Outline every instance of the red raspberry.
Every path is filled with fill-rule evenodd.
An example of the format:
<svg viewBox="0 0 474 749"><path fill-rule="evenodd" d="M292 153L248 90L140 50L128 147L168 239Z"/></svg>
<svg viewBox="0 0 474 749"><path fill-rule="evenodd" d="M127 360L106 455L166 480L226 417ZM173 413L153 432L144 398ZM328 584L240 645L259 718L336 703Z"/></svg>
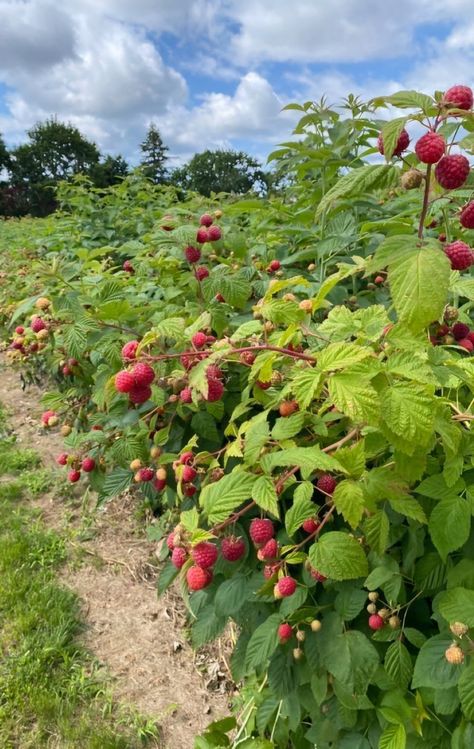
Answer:
<svg viewBox="0 0 474 749"><path fill-rule="evenodd" d="M209 379L223 379L224 375L221 369L216 365L210 364L206 371L206 378Z"/></svg>
<svg viewBox="0 0 474 749"><path fill-rule="evenodd" d="M192 246L187 246L184 251L185 256L189 263L193 264L199 261L201 256L201 252L199 249Z"/></svg>
<svg viewBox="0 0 474 749"><path fill-rule="evenodd" d="M155 490L159 492L163 490L166 486L166 479L155 479L153 482L153 486Z"/></svg>
<svg viewBox="0 0 474 749"><path fill-rule="evenodd" d="M209 276L209 271L207 267L205 266L198 266L195 270L195 275L196 279L200 282L202 281Z"/></svg>
<svg viewBox="0 0 474 749"><path fill-rule="evenodd" d="M209 227L213 224L213 217L209 214L204 213L206 214L201 215L199 222L200 226Z"/></svg>
<svg viewBox="0 0 474 749"><path fill-rule="evenodd" d="M145 467L140 469L139 468L138 475L139 481L146 482L152 481L153 480L155 476L155 472L153 468Z"/></svg>
<svg viewBox="0 0 474 749"><path fill-rule="evenodd" d="M74 483L78 482L81 476L80 471L74 469L69 471L67 477L69 481L69 482Z"/></svg>
<svg viewBox="0 0 474 749"><path fill-rule="evenodd" d="M408 133L404 128L400 133L393 155L396 156L400 156L403 151L408 147L410 141ZM381 154L384 155L384 150L383 137L381 132L378 137L377 144L378 149Z"/></svg>
<svg viewBox="0 0 474 749"><path fill-rule="evenodd" d="M200 590L208 586L212 582L213 574L211 570L202 568L198 566L194 565L187 570L186 577L188 586L191 591L195 591Z"/></svg>
<svg viewBox="0 0 474 749"><path fill-rule="evenodd" d="M286 576L279 579L275 586L274 593L276 598L288 597L294 594L297 586L296 580L290 576Z"/></svg>
<svg viewBox="0 0 474 749"><path fill-rule="evenodd" d="M471 331L466 337L467 339L473 343L474 343L474 331Z"/></svg>
<svg viewBox="0 0 474 749"><path fill-rule="evenodd" d="M125 393L129 393L135 385L135 379L133 375L129 372L124 369L116 374L115 379L115 387L118 392Z"/></svg>
<svg viewBox="0 0 474 749"><path fill-rule="evenodd" d="M15 329L15 333L19 335L22 335L25 331L24 327L22 326L17 326Z"/></svg>
<svg viewBox="0 0 474 749"><path fill-rule="evenodd" d="M134 273L134 269L132 264L130 260L125 260L122 267L123 267L123 270L132 274Z"/></svg>
<svg viewBox="0 0 474 749"><path fill-rule="evenodd" d="M292 638L293 634L293 629L290 624L286 623L279 624L278 633L278 637L281 644L285 644Z"/></svg>
<svg viewBox="0 0 474 749"><path fill-rule="evenodd" d="M147 364L140 362L134 366L131 373L135 380L135 384L140 387L143 387L151 385L155 378L155 373L153 369Z"/></svg>
<svg viewBox="0 0 474 749"><path fill-rule="evenodd" d="M438 236L438 240L443 243L446 241L446 234L444 233L440 233Z"/></svg>
<svg viewBox="0 0 474 749"><path fill-rule="evenodd" d="M144 386L138 385L134 385L134 387L130 390L129 395L130 402L136 405L139 405L146 402L151 398L152 392L151 388L148 385Z"/></svg>
<svg viewBox="0 0 474 749"><path fill-rule="evenodd" d="M209 239L208 230L204 227L201 228L197 230L196 241L201 244L203 244L209 241Z"/></svg>
<svg viewBox="0 0 474 749"><path fill-rule="evenodd" d="M432 132L428 132L419 139L415 145L415 152L421 162L428 164L433 164L439 161L445 152L446 144L445 139L439 134Z"/></svg>
<svg viewBox="0 0 474 749"><path fill-rule="evenodd" d="M224 393L224 386L220 380L214 379L208 379L208 390L207 397L204 399L209 402L213 402L217 401L221 399Z"/></svg>
<svg viewBox="0 0 474 749"><path fill-rule="evenodd" d="M435 167L435 176L440 186L446 189L456 189L463 185L467 179L470 171L470 167L468 159L462 155L449 155L442 158Z"/></svg>
<svg viewBox="0 0 474 749"><path fill-rule="evenodd" d="M462 271L470 267L474 262L474 254L472 250L468 245L461 241L458 240L445 246L444 250L450 261L452 269Z"/></svg>
<svg viewBox="0 0 474 749"><path fill-rule="evenodd" d="M245 351L240 354L240 361L248 365L252 365L254 362L256 358L256 354L250 351Z"/></svg>
<svg viewBox="0 0 474 749"><path fill-rule="evenodd" d="M460 222L463 227L470 229L474 229L474 201L471 201L462 208L460 215Z"/></svg>
<svg viewBox="0 0 474 749"><path fill-rule="evenodd" d="M465 110L470 110L473 105L473 93L470 87L463 85L456 85L446 91L443 97L443 103L452 107Z"/></svg>
<svg viewBox="0 0 474 749"><path fill-rule="evenodd" d="M270 579L277 573L280 568L280 563L275 563L277 564L273 564L265 565L263 572L265 579Z"/></svg>
<svg viewBox="0 0 474 749"><path fill-rule="evenodd" d="M216 545L207 541L203 541L194 546L191 551L191 555L194 562L201 568L206 569L213 566L217 560L218 554L218 550Z"/></svg>
<svg viewBox="0 0 474 749"><path fill-rule="evenodd" d="M62 373L64 376L68 376L72 375L72 371L70 367L68 365L64 365L62 368Z"/></svg>
<svg viewBox="0 0 474 749"><path fill-rule="evenodd" d="M374 614L369 617L368 624L371 630L378 630L384 627L384 619L378 614Z"/></svg>
<svg viewBox="0 0 474 749"><path fill-rule="evenodd" d="M31 322L31 326L32 331L36 333L41 331L45 329L46 325L42 319L42 318L35 316Z"/></svg>
<svg viewBox="0 0 474 749"><path fill-rule="evenodd" d="M190 497L194 496L197 490L196 486L192 484L188 484L184 486L183 492L185 496Z"/></svg>
<svg viewBox="0 0 474 749"><path fill-rule="evenodd" d="M180 547L176 547L172 549L171 562L176 568L181 569L185 563L187 559L187 554L184 548Z"/></svg>
<svg viewBox="0 0 474 749"><path fill-rule="evenodd" d="M222 538L221 549L222 557L226 560L231 562L238 561L244 555L246 548L245 541L241 538L237 538L232 536Z"/></svg>
<svg viewBox="0 0 474 749"><path fill-rule="evenodd" d="M199 362L202 357L200 355L193 352L184 353L180 358L181 363L185 370L189 370Z"/></svg>
<svg viewBox="0 0 474 749"><path fill-rule="evenodd" d="M249 531L250 537L256 546L260 547L267 543L270 539L274 537L275 531L273 523L269 518L256 518L251 521Z"/></svg>
<svg viewBox="0 0 474 749"><path fill-rule="evenodd" d="M192 403L192 390L189 388L185 388L180 392L179 397L181 401L182 402L187 404Z"/></svg>
<svg viewBox="0 0 474 749"><path fill-rule="evenodd" d="M96 464L94 459L91 457L87 456L83 459L82 464L82 469L86 472L92 472L94 469Z"/></svg>
<svg viewBox="0 0 474 749"><path fill-rule="evenodd" d="M128 342L122 347L121 354L123 361L132 361L136 356L136 352L139 345L139 341L133 340Z"/></svg>
<svg viewBox="0 0 474 749"><path fill-rule="evenodd" d="M332 495L336 487L337 482L332 475L328 474L323 474L318 480L316 485L317 489L327 494Z"/></svg>
<svg viewBox="0 0 474 749"><path fill-rule="evenodd" d="M192 451L186 451L181 454L179 461L181 464L185 464L190 465L194 460L194 455Z"/></svg>
<svg viewBox="0 0 474 749"><path fill-rule="evenodd" d="M66 453L61 453L56 459L57 464L63 466L67 465L68 454Z"/></svg>
<svg viewBox="0 0 474 749"><path fill-rule="evenodd" d="M275 259L270 262L267 270L271 272L275 272L279 270L281 266L281 265L280 261Z"/></svg>
<svg viewBox="0 0 474 749"><path fill-rule="evenodd" d="M198 349L204 347L207 343L207 336L204 332L199 331L192 336L191 340L193 345Z"/></svg>
<svg viewBox="0 0 474 749"><path fill-rule="evenodd" d="M318 528L319 524L316 519L312 518L305 520L302 525L302 528L306 533L311 534L315 532Z"/></svg>
<svg viewBox="0 0 474 749"><path fill-rule="evenodd" d="M257 380L255 384L262 390L266 390L270 388L272 383L270 382L272 381L263 381Z"/></svg>
<svg viewBox="0 0 474 749"><path fill-rule="evenodd" d="M56 416L56 412L52 410L47 410L42 414L41 419L41 420L44 425L48 425L48 423L49 419L55 416Z"/></svg>
<svg viewBox="0 0 474 749"><path fill-rule="evenodd" d="M166 541L168 549L172 551L175 548L174 543L174 531L172 531L167 537Z"/></svg>
<svg viewBox="0 0 474 749"><path fill-rule="evenodd" d="M458 345L462 347L469 352L472 352L474 348L474 345L472 341L467 338L457 341Z"/></svg>
<svg viewBox="0 0 474 749"><path fill-rule="evenodd" d="M215 225L212 225L208 230L208 241L212 241L211 242L220 240L222 236L222 232L219 226Z"/></svg>
<svg viewBox="0 0 474 749"><path fill-rule="evenodd" d="M453 325L452 330L452 334L457 341L466 338L469 334L470 330L468 325L458 322Z"/></svg>
<svg viewBox="0 0 474 749"><path fill-rule="evenodd" d="M224 303L225 301L225 299L221 293L217 293L214 298L217 302Z"/></svg>
<svg viewBox="0 0 474 749"><path fill-rule="evenodd" d="M312 578L316 580L318 582L324 583L327 579L327 577L325 576L317 570L313 568L310 569L310 574Z"/></svg>
<svg viewBox="0 0 474 749"><path fill-rule="evenodd" d="M189 465L184 465L182 472L182 480L186 483L191 482L196 478L197 474L197 473L196 469Z"/></svg>
<svg viewBox="0 0 474 749"><path fill-rule="evenodd" d="M262 561L266 561L273 560L277 558L279 549L277 539L272 538L265 543L263 547L259 549L257 554L258 558Z"/></svg>

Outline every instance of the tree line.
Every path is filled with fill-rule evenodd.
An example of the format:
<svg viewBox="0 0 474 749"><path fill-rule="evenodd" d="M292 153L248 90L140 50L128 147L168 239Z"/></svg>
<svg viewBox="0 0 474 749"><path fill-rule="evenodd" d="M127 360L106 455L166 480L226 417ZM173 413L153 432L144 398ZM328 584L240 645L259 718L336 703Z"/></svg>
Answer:
<svg viewBox="0 0 474 749"><path fill-rule="evenodd" d="M56 209L55 188L59 181L68 179L78 174L86 174L97 188L105 188L119 182L131 172L132 168L120 154L114 156L102 154L94 142L90 141L73 125L52 117L27 130L27 142L9 150L0 134L0 215L5 217L27 215L44 216ZM156 184L170 184L187 191L192 190L208 197L212 192L225 192L241 194L252 190L267 191L274 179L270 173L265 171L257 160L245 152L228 150L205 151L194 155L186 164L177 168L169 168L169 149L164 143L156 125L152 123L140 145L140 162L137 168L147 178Z"/></svg>

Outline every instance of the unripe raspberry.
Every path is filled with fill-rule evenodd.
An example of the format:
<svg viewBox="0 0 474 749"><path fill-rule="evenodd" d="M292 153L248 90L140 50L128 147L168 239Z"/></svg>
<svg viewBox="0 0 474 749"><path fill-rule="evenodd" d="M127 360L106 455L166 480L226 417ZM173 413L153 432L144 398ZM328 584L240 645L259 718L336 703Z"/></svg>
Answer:
<svg viewBox="0 0 474 749"><path fill-rule="evenodd" d="M274 594L276 598L280 598L292 596L296 590L297 586L296 580L290 576L286 576L279 579L275 586L274 590Z"/></svg>
<svg viewBox="0 0 474 749"><path fill-rule="evenodd" d="M378 614L374 614L369 617L368 624L370 628L371 629L375 631L380 629L383 628L384 624L384 619Z"/></svg>
<svg viewBox="0 0 474 749"><path fill-rule="evenodd" d="M41 419L43 426L47 426L50 419L56 415L56 413L52 410L47 410L42 414Z"/></svg>
<svg viewBox="0 0 474 749"><path fill-rule="evenodd" d="M460 647L456 644L451 644L445 652L445 658L450 664L455 665L461 665L464 661L464 654Z"/></svg>
<svg viewBox="0 0 474 749"><path fill-rule="evenodd" d="M463 348L468 352L472 352L474 348L474 344L473 343L470 339L466 338L467 339L462 339L456 342L458 343L456 344Z"/></svg>
<svg viewBox="0 0 474 749"><path fill-rule="evenodd" d="M472 250L468 245L461 241L458 240L445 246L444 251L450 261L452 269L462 271L470 267L474 262L474 254Z"/></svg>
<svg viewBox="0 0 474 749"><path fill-rule="evenodd" d="M115 388L118 392L125 393L129 393L135 385L135 378L130 372L126 370L122 370L116 374L114 382L115 384Z"/></svg>
<svg viewBox="0 0 474 749"><path fill-rule="evenodd" d="M91 457L87 456L83 459L82 464L82 469L86 472L92 472L94 469L96 464L94 459Z"/></svg>
<svg viewBox="0 0 474 749"><path fill-rule="evenodd" d="M191 451L186 451L181 454L179 461L182 464L191 464L194 460L194 453Z"/></svg>
<svg viewBox="0 0 474 749"><path fill-rule="evenodd" d="M171 551L175 548L174 539L174 531L171 531L167 537L166 541L168 549Z"/></svg>
<svg viewBox="0 0 474 749"><path fill-rule="evenodd" d="M320 620L314 619L311 623L310 625L311 629L313 632L317 632L321 630L322 626L322 624Z"/></svg>
<svg viewBox="0 0 474 749"><path fill-rule="evenodd" d="M474 200L465 205L462 209L459 217L461 225L466 228L470 229L474 229Z"/></svg>
<svg viewBox="0 0 474 749"><path fill-rule="evenodd" d="M264 561L274 560L278 557L278 553L279 549L277 539L271 538L259 549L257 555L259 560Z"/></svg>
<svg viewBox="0 0 474 749"><path fill-rule="evenodd" d="M203 541L192 548L191 555L194 562L201 568L206 569L214 565L218 556L218 550L216 545L207 541Z"/></svg>
<svg viewBox="0 0 474 749"><path fill-rule="evenodd" d="M166 223L160 227L166 231L171 231L174 229L174 225L173 225L169 223ZM163 222L173 222L174 220L173 216L169 215L171 214L167 214L162 217Z"/></svg>
<svg viewBox="0 0 474 749"><path fill-rule="evenodd" d="M125 260L122 267L124 271L132 274L134 273L134 269L132 264L130 260Z"/></svg>
<svg viewBox="0 0 474 749"><path fill-rule="evenodd" d="M373 614L377 613L377 607L375 603L371 603L367 605L366 609L369 614Z"/></svg>
<svg viewBox="0 0 474 749"><path fill-rule="evenodd" d="M205 346L207 342L207 335L204 333L199 331L192 336L191 340L193 345L197 348L201 348Z"/></svg>
<svg viewBox="0 0 474 749"><path fill-rule="evenodd" d="M270 272L275 272L279 270L281 266L281 264L279 260L273 259L269 264L267 270Z"/></svg>
<svg viewBox="0 0 474 749"><path fill-rule="evenodd" d="M140 387L143 387L151 385L155 378L155 373L151 366L145 363L139 362L133 368L131 372L135 380L135 384Z"/></svg>
<svg viewBox="0 0 474 749"><path fill-rule="evenodd" d="M279 412L282 417L287 417L298 411L299 407L298 403L294 399L289 401L284 401L280 404L279 408Z"/></svg>
<svg viewBox="0 0 474 749"><path fill-rule="evenodd" d="M130 391L129 396L130 401L134 404L137 405L144 403L150 399L152 394L151 388L147 385L143 386L139 385L135 385Z"/></svg>
<svg viewBox="0 0 474 749"><path fill-rule="evenodd" d="M217 401L221 399L224 393L224 386L220 380L214 379L208 379L208 390L207 397L204 399L209 402L213 402Z"/></svg>
<svg viewBox="0 0 474 749"><path fill-rule="evenodd" d="M78 470L73 469L68 472L68 473L67 477L69 482L74 483L78 482L81 476L80 471Z"/></svg>
<svg viewBox="0 0 474 749"><path fill-rule="evenodd" d="M445 152L446 144L445 139L437 133L433 132L428 132L419 139L415 145L415 151L418 158L421 162L428 164L433 164L439 161Z"/></svg>
<svg viewBox="0 0 474 749"><path fill-rule="evenodd" d="M312 311L313 305L311 300L309 299L305 299L301 301L300 301L298 307L299 305L299 310L300 309L307 313L312 313Z"/></svg>
<svg viewBox="0 0 474 749"><path fill-rule="evenodd" d="M129 467L130 467L130 470L135 471L139 470L142 466L142 462L140 459L136 458L137 459L132 460Z"/></svg>
<svg viewBox="0 0 474 749"><path fill-rule="evenodd" d="M408 147L410 141L408 133L404 128L400 134L397 141L393 155L396 156L400 156L403 151ZM384 146L382 133L380 133L378 137L377 144L378 149L381 154L384 155Z"/></svg>
<svg viewBox="0 0 474 749"><path fill-rule="evenodd" d="M401 623L400 619L397 615L393 615L388 619L388 623L391 629L397 629L399 628Z"/></svg>
<svg viewBox="0 0 474 749"><path fill-rule="evenodd" d="M198 229L196 236L196 241L201 244L203 244L209 241L209 238L208 231L205 227L201 227L203 228ZM193 261L196 262L198 261Z"/></svg>
<svg viewBox="0 0 474 749"><path fill-rule="evenodd" d="M421 184L423 179L423 175L419 170L415 169L409 169L408 171L402 174L401 180L401 184L404 189L409 190L418 188Z"/></svg>
<svg viewBox="0 0 474 749"><path fill-rule="evenodd" d="M318 582L324 583L327 579L327 577L312 567L309 571L312 578L316 580Z"/></svg>
<svg viewBox="0 0 474 749"><path fill-rule="evenodd" d="M312 518L305 520L302 525L302 529L307 533L309 534L313 533L317 530L319 526L319 521L318 523L316 519Z"/></svg>
<svg viewBox="0 0 474 749"><path fill-rule="evenodd" d="M238 561L244 555L246 547L243 539L232 536L222 538L221 549L222 557L226 560L231 562Z"/></svg>
<svg viewBox="0 0 474 749"><path fill-rule="evenodd" d="M446 189L455 189L461 187L469 177L470 167L468 159L462 155L449 155L443 157L436 166L435 171L435 176L440 186Z"/></svg>
<svg viewBox="0 0 474 749"><path fill-rule="evenodd" d="M368 599L372 602L374 602L378 600L379 596L378 592L374 591L370 591L368 595Z"/></svg>
<svg viewBox="0 0 474 749"><path fill-rule="evenodd" d="M59 417L56 415L52 415L48 420L47 425L48 427L52 427L57 426L59 422Z"/></svg>
<svg viewBox="0 0 474 749"><path fill-rule="evenodd" d="M45 327L44 329L40 330L36 335L37 340L42 341L44 341L47 337L48 339L48 331ZM38 347L39 349L41 348L39 347Z"/></svg>
<svg viewBox="0 0 474 749"><path fill-rule="evenodd" d="M293 649L293 656L295 660L301 660L304 656L304 651L300 648L299 647Z"/></svg>
<svg viewBox="0 0 474 749"><path fill-rule="evenodd" d="M201 257L201 252L199 249L192 246L187 246L184 251L185 257L189 263L193 264L199 261Z"/></svg>
<svg viewBox="0 0 474 749"><path fill-rule="evenodd" d="M466 110L471 110L473 103L473 93L470 87L463 85L457 85L448 89L444 94L442 101L442 103L453 108L456 108Z"/></svg>
<svg viewBox="0 0 474 749"><path fill-rule="evenodd" d="M144 468L140 468L138 472L138 480L141 482L147 482L152 481L155 476L155 472L153 468L145 467Z"/></svg>
<svg viewBox="0 0 474 749"><path fill-rule="evenodd" d="M172 564L178 569L181 569L185 563L187 559L187 553L185 549L181 547L174 547L172 551L171 560Z"/></svg>
<svg viewBox="0 0 474 749"><path fill-rule="evenodd" d="M298 630L296 633L296 638L298 641L299 642L304 642L306 638L306 633L302 630Z"/></svg>
<svg viewBox="0 0 474 749"><path fill-rule="evenodd" d="M122 347L121 354L123 361L130 361L134 360L136 356L136 352L139 345L139 341L133 340L128 342Z"/></svg>
<svg viewBox="0 0 474 749"><path fill-rule="evenodd" d="M214 212L214 216L216 220L219 220L222 216L223 215L223 211L219 209L216 209Z"/></svg>
<svg viewBox="0 0 474 749"><path fill-rule="evenodd" d="M160 447L158 446L153 446L150 451L150 457L154 460L161 456L162 451Z"/></svg>
<svg viewBox="0 0 474 749"><path fill-rule="evenodd" d="M458 622L454 622L450 624L450 630L455 636L460 637L466 635L469 630L469 628L466 624Z"/></svg>
<svg viewBox="0 0 474 749"><path fill-rule="evenodd" d="M36 316L32 319L30 327L32 331L36 333L38 333L43 330L46 329L46 325L42 319L42 318Z"/></svg>
<svg viewBox="0 0 474 749"><path fill-rule="evenodd" d="M458 309L455 307L447 305L444 311L444 320L448 323L450 323L458 319L459 313Z"/></svg>
<svg viewBox="0 0 474 749"><path fill-rule="evenodd" d="M57 464L63 466L67 465L68 455L67 453L61 453L56 459Z"/></svg>
<svg viewBox="0 0 474 749"><path fill-rule="evenodd" d="M209 214L204 213L206 214L201 215L199 222L200 226L209 227L213 224L213 217Z"/></svg>
<svg viewBox="0 0 474 749"><path fill-rule="evenodd" d="M469 334L470 331L469 326L460 322L456 322L452 327L452 334L457 341L466 338Z"/></svg>
<svg viewBox="0 0 474 749"><path fill-rule="evenodd" d="M291 639L293 635L293 629L290 624L286 623L281 623L278 628L278 635L280 643L283 644L287 643Z"/></svg>
<svg viewBox="0 0 474 749"><path fill-rule="evenodd" d="M336 487L337 483L333 476L329 474L322 474L318 480L316 485L317 489L327 494L332 495Z"/></svg>
<svg viewBox="0 0 474 749"><path fill-rule="evenodd" d="M155 473L155 477L159 480L166 480L167 476L167 472L165 467L161 467L157 469Z"/></svg>
<svg viewBox="0 0 474 749"><path fill-rule="evenodd" d="M381 618L386 619L390 616L390 610L387 608L381 608L378 613Z"/></svg>
<svg viewBox="0 0 474 749"><path fill-rule="evenodd" d="M184 465L182 471L182 480L187 483L192 481L196 478L197 474L197 473L196 469L189 465Z"/></svg>
<svg viewBox="0 0 474 749"><path fill-rule="evenodd" d="M187 570L186 577L189 589L192 591L200 590L208 586L212 582L213 574L211 570L202 568L196 565L194 565Z"/></svg>
<svg viewBox="0 0 474 749"><path fill-rule="evenodd" d="M195 276L200 283L202 281L209 276L209 271L207 267L202 265L198 266L195 270Z"/></svg>
<svg viewBox="0 0 474 749"><path fill-rule="evenodd" d="M187 404L192 403L192 390L189 388L185 388L180 392L179 397L180 401Z"/></svg>
<svg viewBox="0 0 474 749"><path fill-rule="evenodd" d="M271 520L267 518L259 519L261 518L256 518L251 521L249 533L251 539L256 546L260 547L267 543L274 535L275 531L274 526Z"/></svg>
<svg viewBox="0 0 474 749"><path fill-rule="evenodd" d="M208 241L212 241L211 242L220 240L222 236L222 232L219 226L215 225L212 225L208 230Z"/></svg>

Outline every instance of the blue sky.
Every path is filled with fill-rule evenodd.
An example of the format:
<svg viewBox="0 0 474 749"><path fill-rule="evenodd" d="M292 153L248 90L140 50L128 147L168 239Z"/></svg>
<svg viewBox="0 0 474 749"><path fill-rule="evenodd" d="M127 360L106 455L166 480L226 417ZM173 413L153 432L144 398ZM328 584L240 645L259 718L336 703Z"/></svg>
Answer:
<svg viewBox="0 0 474 749"><path fill-rule="evenodd" d="M474 0L401 0L386 2L379 0L133 0L68 0L60 5L56 0L0 0L0 131L10 146L23 142L26 128L53 114L75 124L106 153L121 153L132 162L137 161L139 144L152 120L158 126L176 164L206 148L242 148L264 160L277 143L289 137L295 114L280 111L287 102L319 99L325 94L332 105L351 92L366 98L412 87L429 93L457 83L474 85Z"/></svg>

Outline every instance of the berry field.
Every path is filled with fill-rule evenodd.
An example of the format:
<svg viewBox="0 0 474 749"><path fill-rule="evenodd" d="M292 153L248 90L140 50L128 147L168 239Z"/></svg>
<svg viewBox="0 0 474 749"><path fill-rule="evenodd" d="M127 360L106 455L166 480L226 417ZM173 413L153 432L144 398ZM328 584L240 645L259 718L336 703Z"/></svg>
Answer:
<svg viewBox="0 0 474 749"><path fill-rule="evenodd" d="M185 645L174 672L172 659L126 672L130 683L144 682L138 691L159 690L146 704L125 689L125 702L140 708L140 717L119 719L121 706L110 708L109 744L87 737L80 746L134 746L134 740L169 749L194 743L195 749L469 749L474 745L474 489L474 443L471 436L474 396L473 251L474 207L472 91L463 85L433 96L406 90L365 104L351 97L336 111L309 103L288 107L301 113L295 136L270 155L281 186L266 197L217 195L209 199L154 185L135 175L104 191L80 177L59 187L60 210L48 219L7 220L1 224L0 321L3 342L2 365L24 390L39 442L55 446L56 509L36 503L47 526L73 509L81 519L79 536L62 537L65 547L127 566L123 528L133 516L133 544L146 551L143 560L158 596L153 626L134 630L126 661L181 636ZM204 662L225 671L219 694L209 694L209 716L188 639ZM37 706L30 704L13 728L2 716L3 698L0 694L0 724L7 746L31 746L14 735L23 719L35 722ZM165 715L183 684L196 696L196 721L179 707ZM105 523L106 552L81 545ZM125 619L141 604L130 590L121 592ZM8 646L8 614L1 603L2 648ZM86 605L94 587L92 572L79 592ZM32 511L30 498L17 498L19 516ZM115 718L133 734L120 745ZM48 746L45 716L35 746ZM40 388L42 408L29 405ZM112 647L104 657L114 672ZM379 119L384 107L394 119Z"/></svg>

